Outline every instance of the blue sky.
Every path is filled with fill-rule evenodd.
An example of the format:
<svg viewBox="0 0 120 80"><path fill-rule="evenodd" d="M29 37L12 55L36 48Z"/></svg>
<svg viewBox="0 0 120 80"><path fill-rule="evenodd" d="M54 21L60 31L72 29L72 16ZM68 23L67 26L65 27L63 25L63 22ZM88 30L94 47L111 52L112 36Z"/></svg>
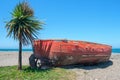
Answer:
<svg viewBox="0 0 120 80"><path fill-rule="evenodd" d="M41 39L63 39L82 40L87 41L100 43L112 45L114 49L115 48L120 48L120 36L119 38L120 32L120 1L118 0L26 0L28 1L30 6L34 9L35 15L36 18L44 22L46 24L43 26L43 30L41 30L39 35L37 36ZM7 33L5 27L5 22L10 20L11 18L11 13L15 6L18 2L23 1L21 0L2 0L0 4L1 5L0 10L1 10L0 15L0 48L18 48L18 42L12 39L13 38L8 38L6 37ZM30 46L26 46L28 47L23 47L26 48L30 48Z"/></svg>

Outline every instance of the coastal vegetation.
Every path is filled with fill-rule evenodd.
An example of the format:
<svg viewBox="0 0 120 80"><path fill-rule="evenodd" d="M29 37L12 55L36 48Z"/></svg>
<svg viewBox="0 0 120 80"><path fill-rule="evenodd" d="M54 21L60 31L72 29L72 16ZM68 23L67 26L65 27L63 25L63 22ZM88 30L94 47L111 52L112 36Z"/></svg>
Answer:
<svg viewBox="0 0 120 80"><path fill-rule="evenodd" d="M55 68L44 70L35 69L31 69L31 68L27 66L23 66L23 70L20 71L16 70L16 66L12 66L10 67L0 67L0 80L75 80L75 78L76 76L74 72L66 70L67 69L59 68Z"/></svg>
<svg viewBox="0 0 120 80"><path fill-rule="evenodd" d="M32 42L36 37L37 39L38 32L41 28L42 30L42 25L43 23L38 20L34 17L34 12L32 8L31 9L27 2L22 2L18 4L17 4L13 11L12 10L11 16L12 14L12 19L6 23L6 27L8 34L7 36L11 37L15 40L18 40L19 42L19 50L18 65L18 69L21 70L22 70L22 45L27 45L31 43L32 43Z"/></svg>

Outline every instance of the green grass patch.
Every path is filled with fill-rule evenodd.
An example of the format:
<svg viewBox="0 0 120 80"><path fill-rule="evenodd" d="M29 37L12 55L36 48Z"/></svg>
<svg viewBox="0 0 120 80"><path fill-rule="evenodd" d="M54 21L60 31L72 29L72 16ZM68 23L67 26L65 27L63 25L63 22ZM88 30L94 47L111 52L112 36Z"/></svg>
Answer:
<svg viewBox="0 0 120 80"><path fill-rule="evenodd" d="M8 67L0 67L0 80L75 80L75 79L76 76L74 72L66 70L67 69L59 68L53 68L45 70L35 69L31 69L31 68L27 66L23 66L23 70L19 71L16 66L12 66Z"/></svg>

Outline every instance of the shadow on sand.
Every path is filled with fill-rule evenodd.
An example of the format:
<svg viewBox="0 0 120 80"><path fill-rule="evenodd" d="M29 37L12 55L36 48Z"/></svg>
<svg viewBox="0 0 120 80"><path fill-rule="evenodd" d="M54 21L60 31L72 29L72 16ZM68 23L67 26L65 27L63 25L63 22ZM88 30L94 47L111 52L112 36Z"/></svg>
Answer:
<svg viewBox="0 0 120 80"><path fill-rule="evenodd" d="M82 64L70 65L58 67L58 68L71 69L81 69L90 70L94 69L101 68L101 69L106 68L114 64L113 63L113 62L109 60L110 61L104 62L103 62L95 64ZM51 67L47 69L42 69L36 68L38 69L32 69L29 67L28 67L23 70L26 72L44 72L52 70L54 67Z"/></svg>
<svg viewBox="0 0 120 80"><path fill-rule="evenodd" d="M113 63L113 62L109 60L110 61L104 62L103 62L95 64L79 64L73 65L63 66L60 68L69 69L77 69L75 68L80 69L90 70L99 68L103 69L101 68L106 68L114 64Z"/></svg>

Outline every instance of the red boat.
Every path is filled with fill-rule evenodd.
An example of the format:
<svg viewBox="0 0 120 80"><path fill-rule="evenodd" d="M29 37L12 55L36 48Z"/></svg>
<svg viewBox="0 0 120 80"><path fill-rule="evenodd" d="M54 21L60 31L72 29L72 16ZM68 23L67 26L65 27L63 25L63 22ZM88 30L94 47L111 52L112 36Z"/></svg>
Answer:
<svg viewBox="0 0 120 80"><path fill-rule="evenodd" d="M112 47L108 45L101 44L88 42L82 41L66 40L37 40L33 41L33 50L34 54L31 55L29 59L30 66L33 68L38 67L40 67L44 65L51 66L51 65L54 66L58 66L74 64L80 64L93 63L91 64L95 63L104 62L108 61L111 55L111 49Z"/></svg>

